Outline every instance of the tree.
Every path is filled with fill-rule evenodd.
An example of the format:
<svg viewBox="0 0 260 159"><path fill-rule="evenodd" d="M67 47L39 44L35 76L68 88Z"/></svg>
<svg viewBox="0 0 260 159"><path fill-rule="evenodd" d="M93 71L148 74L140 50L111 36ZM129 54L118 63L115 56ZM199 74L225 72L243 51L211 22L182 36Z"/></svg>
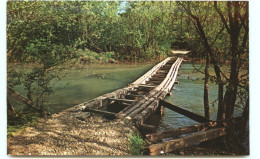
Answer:
<svg viewBox="0 0 260 159"><path fill-rule="evenodd" d="M225 114L225 118L232 118L233 116L237 95L238 88L239 84L239 73L242 61L247 61L248 57L248 36L249 30L248 26L249 22L248 17L248 2L233 2L227 1L225 7L220 7L218 3L214 1L214 7L226 29L229 35L230 43L231 65L231 70L229 78L228 84L224 98L223 105L224 111L226 108L226 112L221 112L223 117ZM222 15L225 11L228 15Z"/></svg>
<svg viewBox="0 0 260 159"><path fill-rule="evenodd" d="M233 117L233 114L235 106L238 86L243 86L240 88L245 88L244 91L248 92L246 84L243 80L239 80L239 72L242 65L246 66L243 68L247 70L248 62L248 2L185 2L177 2L183 8L186 13L193 21L194 27L199 36L202 43L206 51L206 67L208 62L213 66L215 73L215 78L219 88L218 91L218 112L217 119L221 120ZM228 78L221 68L221 64L225 64L230 62L230 74ZM205 87L206 87L208 72L205 66ZM226 86L226 91L224 96L224 86ZM204 97L205 100L205 93L208 88L205 88ZM248 75L240 75L241 78ZM226 37L230 37L227 42ZM207 102L205 102L206 106Z"/></svg>

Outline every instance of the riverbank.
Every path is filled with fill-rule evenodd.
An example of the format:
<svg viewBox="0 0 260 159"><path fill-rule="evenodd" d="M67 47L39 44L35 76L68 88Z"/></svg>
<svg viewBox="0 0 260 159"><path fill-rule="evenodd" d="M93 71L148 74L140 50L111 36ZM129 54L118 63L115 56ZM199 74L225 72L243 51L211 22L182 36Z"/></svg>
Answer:
<svg viewBox="0 0 260 159"><path fill-rule="evenodd" d="M132 134L136 130L130 125L123 125L123 124L114 122L98 116L93 116L88 113L84 112L63 111L63 112L53 115L44 119L40 119L38 123L25 129L21 130L13 135L8 135L7 144L8 149L7 151L8 155L34 155L82 155L86 156L101 155L130 155L129 144L129 140Z"/></svg>

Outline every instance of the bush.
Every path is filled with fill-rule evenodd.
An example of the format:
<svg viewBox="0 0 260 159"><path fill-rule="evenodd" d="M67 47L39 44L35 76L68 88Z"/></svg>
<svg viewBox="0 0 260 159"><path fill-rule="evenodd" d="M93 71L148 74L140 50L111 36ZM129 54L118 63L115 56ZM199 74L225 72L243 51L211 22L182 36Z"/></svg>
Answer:
<svg viewBox="0 0 260 159"><path fill-rule="evenodd" d="M78 49L76 52L76 57L80 59L80 61L84 63L84 62L89 63L96 63L107 62L111 62L109 61L115 62L115 59L114 61L113 56L116 54L113 52L97 53L86 48L85 49L81 50L83 49Z"/></svg>
<svg viewBox="0 0 260 159"><path fill-rule="evenodd" d="M137 133L133 132L132 132L130 137L129 140L129 150L131 155L141 155L143 154L144 142L144 141Z"/></svg>

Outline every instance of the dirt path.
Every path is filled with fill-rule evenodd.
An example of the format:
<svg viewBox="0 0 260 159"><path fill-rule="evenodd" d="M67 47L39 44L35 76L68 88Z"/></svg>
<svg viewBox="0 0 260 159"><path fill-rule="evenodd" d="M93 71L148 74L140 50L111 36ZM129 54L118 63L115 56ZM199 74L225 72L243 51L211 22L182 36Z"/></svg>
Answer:
<svg viewBox="0 0 260 159"><path fill-rule="evenodd" d="M11 155L128 155L128 139L131 132L131 128L121 124L113 122L97 116L92 116L87 113L79 112L75 112L65 111L61 113L48 118L40 120L37 124L22 131L14 136L8 136L8 154Z"/></svg>

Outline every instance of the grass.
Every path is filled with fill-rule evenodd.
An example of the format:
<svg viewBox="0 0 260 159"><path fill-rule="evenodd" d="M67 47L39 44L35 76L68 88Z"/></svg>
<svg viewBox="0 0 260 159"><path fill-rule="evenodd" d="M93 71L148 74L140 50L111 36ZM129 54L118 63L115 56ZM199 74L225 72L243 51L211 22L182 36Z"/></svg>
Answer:
<svg viewBox="0 0 260 159"><path fill-rule="evenodd" d="M40 119L39 114L33 113L28 113L21 111L20 111L8 116L7 132L7 136L14 135L20 132L20 130L26 129L26 128L31 126L35 124Z"/></svg>
<svg viewBox="0 0 260 159"><path fill-rule="evenodd" d="M145 142L137 133L138 132L132 132L129 139L129 150L131 155L143 155L143 153Z"/></svg>

